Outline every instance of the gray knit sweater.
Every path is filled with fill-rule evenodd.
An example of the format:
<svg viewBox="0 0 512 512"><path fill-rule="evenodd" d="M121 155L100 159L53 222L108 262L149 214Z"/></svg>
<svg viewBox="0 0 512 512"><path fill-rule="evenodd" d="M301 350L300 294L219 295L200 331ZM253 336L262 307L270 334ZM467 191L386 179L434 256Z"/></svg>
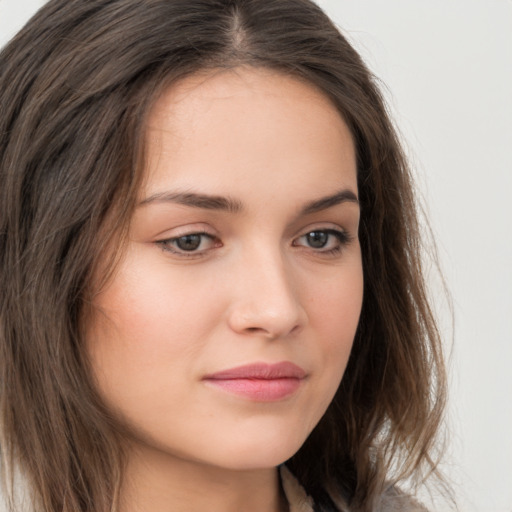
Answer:
<svg viewBox="0 0 512 512"><path fill-rule="evenodd" d="M308 496L303 488L291 473L285 466L281 466L280 470L283 489L289 504L289 512L314 512L312 499ZM400 493L392 489L381 497L378 507L374 512L429 512L425 508L409 496Z"/></svg>

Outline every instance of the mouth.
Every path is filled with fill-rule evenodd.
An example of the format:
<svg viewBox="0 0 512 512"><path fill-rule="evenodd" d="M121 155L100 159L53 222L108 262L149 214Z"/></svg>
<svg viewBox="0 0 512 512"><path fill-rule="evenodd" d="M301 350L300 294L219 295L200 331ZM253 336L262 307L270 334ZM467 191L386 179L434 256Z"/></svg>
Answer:
<svg viewBox="0 0 512 512"><path fill-rule="evenodd" d="M276 364L256 363L220 371L206 376L202 379L206 384L224 391L253 401L264 402L271 402L285 399L297 392L307 375L304 369L290 362L281 362Z"/></svg>

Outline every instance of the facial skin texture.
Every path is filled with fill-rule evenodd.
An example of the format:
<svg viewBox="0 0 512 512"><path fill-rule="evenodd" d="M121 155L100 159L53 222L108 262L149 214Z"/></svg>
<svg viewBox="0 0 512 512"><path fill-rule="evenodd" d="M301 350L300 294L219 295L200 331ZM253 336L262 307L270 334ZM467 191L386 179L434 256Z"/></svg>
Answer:
<svg viewBox="0 0 512 512"><path fill-rule="evenodd" d="M348 196L357 194L355 151L349 130L332 104L312 86L273 71L249 68L195 74L165 91L150 112L147 134L147 168L139 204L132 219L126 252L110 282L93 298L97 312L89 327L87 343L98 387L106 402L133 430L123 510L224 510L280 510L275 467L297 451L323 415L338 386L348 360L361 309L363 281L358 233L359 205ZM204 380L205 375L256 362L275 363L289 360L307 373L294 393L279 400L261 401L231 393ZM225 209L216 204L184 205L175 194L203 194L229 198L237 208ZM342 201L314 212L302 211L312 202L343 192ZM196 233L207 234L177 241L178 237ZM320 231L320 243L306 234ZM340 241L332 232L341 232Z"/></svg>

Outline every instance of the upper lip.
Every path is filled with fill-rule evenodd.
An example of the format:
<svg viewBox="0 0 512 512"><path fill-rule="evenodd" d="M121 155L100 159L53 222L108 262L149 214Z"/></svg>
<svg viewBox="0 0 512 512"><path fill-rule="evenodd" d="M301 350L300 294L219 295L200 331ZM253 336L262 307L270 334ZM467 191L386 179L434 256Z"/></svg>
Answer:
<svg viewBox="0 0 512 512"><path fill-rule="evenodd" d="M305 370L293 363L287 361L271 364L259 362L219 371L205 376L205 379L214 380L256 379L265 380L269 380L287 378L303 379L306 375Z"/></svg>

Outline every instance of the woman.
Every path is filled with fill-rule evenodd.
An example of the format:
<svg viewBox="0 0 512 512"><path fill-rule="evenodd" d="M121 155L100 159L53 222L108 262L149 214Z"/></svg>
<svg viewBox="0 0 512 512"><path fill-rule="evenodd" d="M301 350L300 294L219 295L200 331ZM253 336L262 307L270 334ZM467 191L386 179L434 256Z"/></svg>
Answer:
<svg viewBox="0 0 512 512"><path fill-rule="evenodd" d="M407 166L377 88L358 55L318 7L308 0L52 0L27 25L0 55L0 205L2 445L5 488L13 509L18 511L14 489L18 473L31 499L31 510L58 511L112 510L335 511L413 510L418 506L399 489L403 481L418 481L436 469L436 435L444 402L444 374L438 333L425 296L414 200Z"/></svg>

